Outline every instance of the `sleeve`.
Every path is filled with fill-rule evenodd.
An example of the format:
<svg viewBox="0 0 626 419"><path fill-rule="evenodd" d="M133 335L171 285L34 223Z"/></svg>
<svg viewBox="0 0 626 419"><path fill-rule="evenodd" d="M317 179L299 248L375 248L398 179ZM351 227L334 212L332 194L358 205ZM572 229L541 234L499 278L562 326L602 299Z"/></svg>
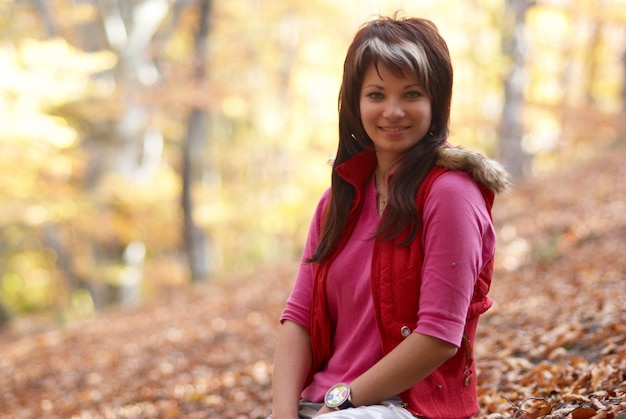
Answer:
<svg viewBox="0 0 626 419"><path fill-rule="evenodd" d="M425 203L423 212L424 232L422 237L424 252L420 293L418 320L415 332L438 338L460 347L469 306L477 278L483 266L492 257L495 250L495 230L483 197L477 184L465 173L451 171L443 174L435 181Z"/></svg>
<svg viewBox="0 0 626 419"><path fill-rule="evenodd" d="M295 281L280 319L281 323L286 320L290 320L304 327L308 328L313 285L313 280L314 264L306 262L316 250L320 235L325 208L330 195L330 188L322 196L318 204L311 221L300 264Z"/></svg>

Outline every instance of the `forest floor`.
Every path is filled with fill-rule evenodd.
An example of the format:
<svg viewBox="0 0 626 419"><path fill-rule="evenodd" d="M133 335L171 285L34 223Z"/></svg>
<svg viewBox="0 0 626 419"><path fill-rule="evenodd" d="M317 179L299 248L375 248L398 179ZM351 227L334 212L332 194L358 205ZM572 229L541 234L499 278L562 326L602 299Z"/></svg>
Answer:
<svg viewBox="0 0 626 419"><path fill-rule="evenodd" d="M492 292L495 305L480 321L476 347L481 418L626 418L626 210L626 146L620 145L608 153L548 175L517 185L509 196L497 199L494 217L500 235ZM297 267L295 263L263 268L251 274L171 292L160 300L135 310L112 310L91 319L24 334L24 320L15 322L0 333L0 418L263 418L270 410L272 358L279 317Z"/></svg>

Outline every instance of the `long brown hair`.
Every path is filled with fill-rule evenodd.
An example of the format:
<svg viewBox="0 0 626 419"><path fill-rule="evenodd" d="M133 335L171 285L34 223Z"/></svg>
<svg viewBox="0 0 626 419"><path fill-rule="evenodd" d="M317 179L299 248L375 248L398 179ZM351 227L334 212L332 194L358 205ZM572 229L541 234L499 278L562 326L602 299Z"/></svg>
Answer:
<svg viewBox="0 0 626 419"><path fill-rule="evenodd" d="M429 132L411 148L405 152L389 185L389 199L376 236L386 240L394 239L408 228L409 235L400 245L407 245L416 237L419 219L415 202L415 196L424 178L437 161L437 150L445 141L448 135L453 76L453 72L449 53L446 43L433 23L427 19L413 18L381 17L363 25L357 33L347 52L339 98L339 140L337 153L334 161L331 182L331 194L318 246L309 261L320 262L330 255L340 241L345 229L347 219L355 194L354 188L338 174L336 168L351 157L366 149L373 149L373 144L362 124L360 114L360 95L365 72L370 64L378 65L383 64L399 76L414 74L425 88L431 101L432 120Z"/></svg>

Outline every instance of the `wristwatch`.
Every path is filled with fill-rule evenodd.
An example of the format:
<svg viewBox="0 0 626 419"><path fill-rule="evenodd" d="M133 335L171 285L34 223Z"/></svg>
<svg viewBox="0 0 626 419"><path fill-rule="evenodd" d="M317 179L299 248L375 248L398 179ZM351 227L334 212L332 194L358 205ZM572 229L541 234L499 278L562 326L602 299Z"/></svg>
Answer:
<svg viewBox="0 0 626 419"><path fill-rule="evenodd" d="M324 402L327 407L335 409L343 410L349 408L355 407L351 401L351 391L349 385L345 383L337 383L329 388L326 393L324 398Z"/></svg>

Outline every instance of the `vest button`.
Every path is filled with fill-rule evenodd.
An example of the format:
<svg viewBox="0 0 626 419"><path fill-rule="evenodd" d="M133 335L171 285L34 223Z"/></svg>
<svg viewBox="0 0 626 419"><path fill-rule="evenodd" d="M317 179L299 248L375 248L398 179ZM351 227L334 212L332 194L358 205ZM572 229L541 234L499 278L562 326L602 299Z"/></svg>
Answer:
<svg viewBox="0 0 626 419"><path fill-rule="evenodd" d="M407 326L403 326L400 331L402 336L406 338L407 337L411 334L411 329Z"/></svg>

